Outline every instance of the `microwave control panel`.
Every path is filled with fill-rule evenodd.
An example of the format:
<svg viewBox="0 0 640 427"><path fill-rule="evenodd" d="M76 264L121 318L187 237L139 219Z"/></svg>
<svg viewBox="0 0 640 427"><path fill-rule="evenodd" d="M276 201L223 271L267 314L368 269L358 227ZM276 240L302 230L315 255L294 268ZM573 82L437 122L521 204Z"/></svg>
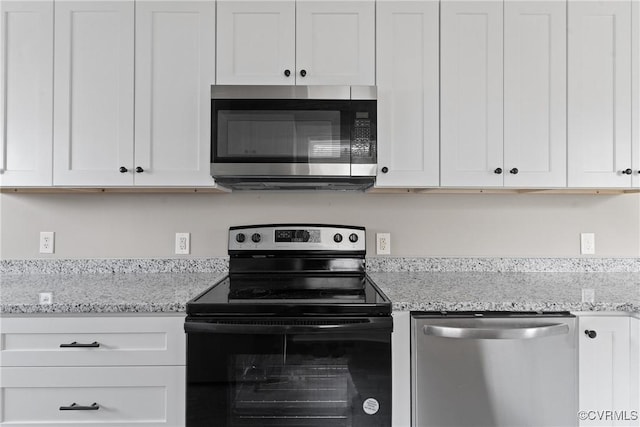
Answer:
<svg viewBox="0 0 640 427"><path fill-rule="evenodd" d="M371 121L367 112L356 112L354 125L352 145L352 155L364 157L368 157L372 155L371 151Z"/></svg>

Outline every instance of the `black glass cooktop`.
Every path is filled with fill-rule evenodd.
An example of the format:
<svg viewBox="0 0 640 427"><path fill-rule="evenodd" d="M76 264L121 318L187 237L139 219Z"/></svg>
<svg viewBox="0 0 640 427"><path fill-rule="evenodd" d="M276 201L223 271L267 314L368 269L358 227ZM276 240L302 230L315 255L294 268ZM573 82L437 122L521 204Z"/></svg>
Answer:
<svg viewBox="0 0 640 427"><path fill-rule="evenodd" d="M298 275L256 274L227 276L207 290L187 303L187 315L209 316L235 314L286 315L322 314L359 315L389 315L391 311L391 303L367 275L320 275L316 276Z"/></svg>

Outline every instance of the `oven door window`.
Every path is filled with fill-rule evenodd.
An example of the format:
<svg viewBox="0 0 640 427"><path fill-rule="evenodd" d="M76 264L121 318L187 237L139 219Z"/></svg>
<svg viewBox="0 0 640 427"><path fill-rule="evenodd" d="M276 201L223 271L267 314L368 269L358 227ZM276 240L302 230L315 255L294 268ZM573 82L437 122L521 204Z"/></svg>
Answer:
<svg viewBox="0 0 640 427"><path fill-rule="evenodd" d="M267 163L350 163L350 133L347 112L341 110L342 101L320 101L312 102L273 100L268 102L251 100L216 100L212 102L213 110L213 158L214 163L240 163L244 162Z"/></svg>
<svg viewBox="0 0 640 427"><path fill-rule="evenodd" d="M215 425L231 427L249 426L362 427L389 426L391 421L391 374L390 333L376 333L361 334L288 334L284 335L214 334L188 334L187 426L195 426Z"/></svg>

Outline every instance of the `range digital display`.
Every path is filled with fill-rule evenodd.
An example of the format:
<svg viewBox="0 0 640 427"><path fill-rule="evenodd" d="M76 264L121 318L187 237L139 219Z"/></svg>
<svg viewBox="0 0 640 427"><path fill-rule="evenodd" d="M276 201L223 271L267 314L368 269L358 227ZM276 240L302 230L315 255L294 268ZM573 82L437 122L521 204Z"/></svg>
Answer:
<svg viewBox="0 0 640 427"><path fill-rule="evenodd" d="M290 229L292 230L275 230L275 242L309 242L310 233L306 230L296 230Z"/></svg>

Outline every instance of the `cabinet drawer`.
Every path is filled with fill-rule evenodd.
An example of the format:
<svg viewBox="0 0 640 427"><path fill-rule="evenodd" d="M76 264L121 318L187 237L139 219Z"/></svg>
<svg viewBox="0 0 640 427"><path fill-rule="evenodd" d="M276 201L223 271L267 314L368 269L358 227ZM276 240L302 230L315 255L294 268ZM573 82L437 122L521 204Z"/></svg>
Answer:
<svg viewBox="0 0 640 427"><path fill-rule="evenodd" d="M4 426L32 425L45 426L86 426L98 424L105 426L139 425L144 426L179 426L184 424L185 367L123 367L33 368L21 367L3 368L0 372L2 379L0 410L0 422ZM86 409L95 403L93 410ZM60 407L73 408L65 410Z"/></svg>
<svg viewBox="0 0 640 427"><path fill-rule="evenodd" d="M0 365L5 366L73 366L174 365L185 365L185 336L183 328L184 320L182 316L168 317L108 317L71 317L3 318L0 338Z"/></svg>

